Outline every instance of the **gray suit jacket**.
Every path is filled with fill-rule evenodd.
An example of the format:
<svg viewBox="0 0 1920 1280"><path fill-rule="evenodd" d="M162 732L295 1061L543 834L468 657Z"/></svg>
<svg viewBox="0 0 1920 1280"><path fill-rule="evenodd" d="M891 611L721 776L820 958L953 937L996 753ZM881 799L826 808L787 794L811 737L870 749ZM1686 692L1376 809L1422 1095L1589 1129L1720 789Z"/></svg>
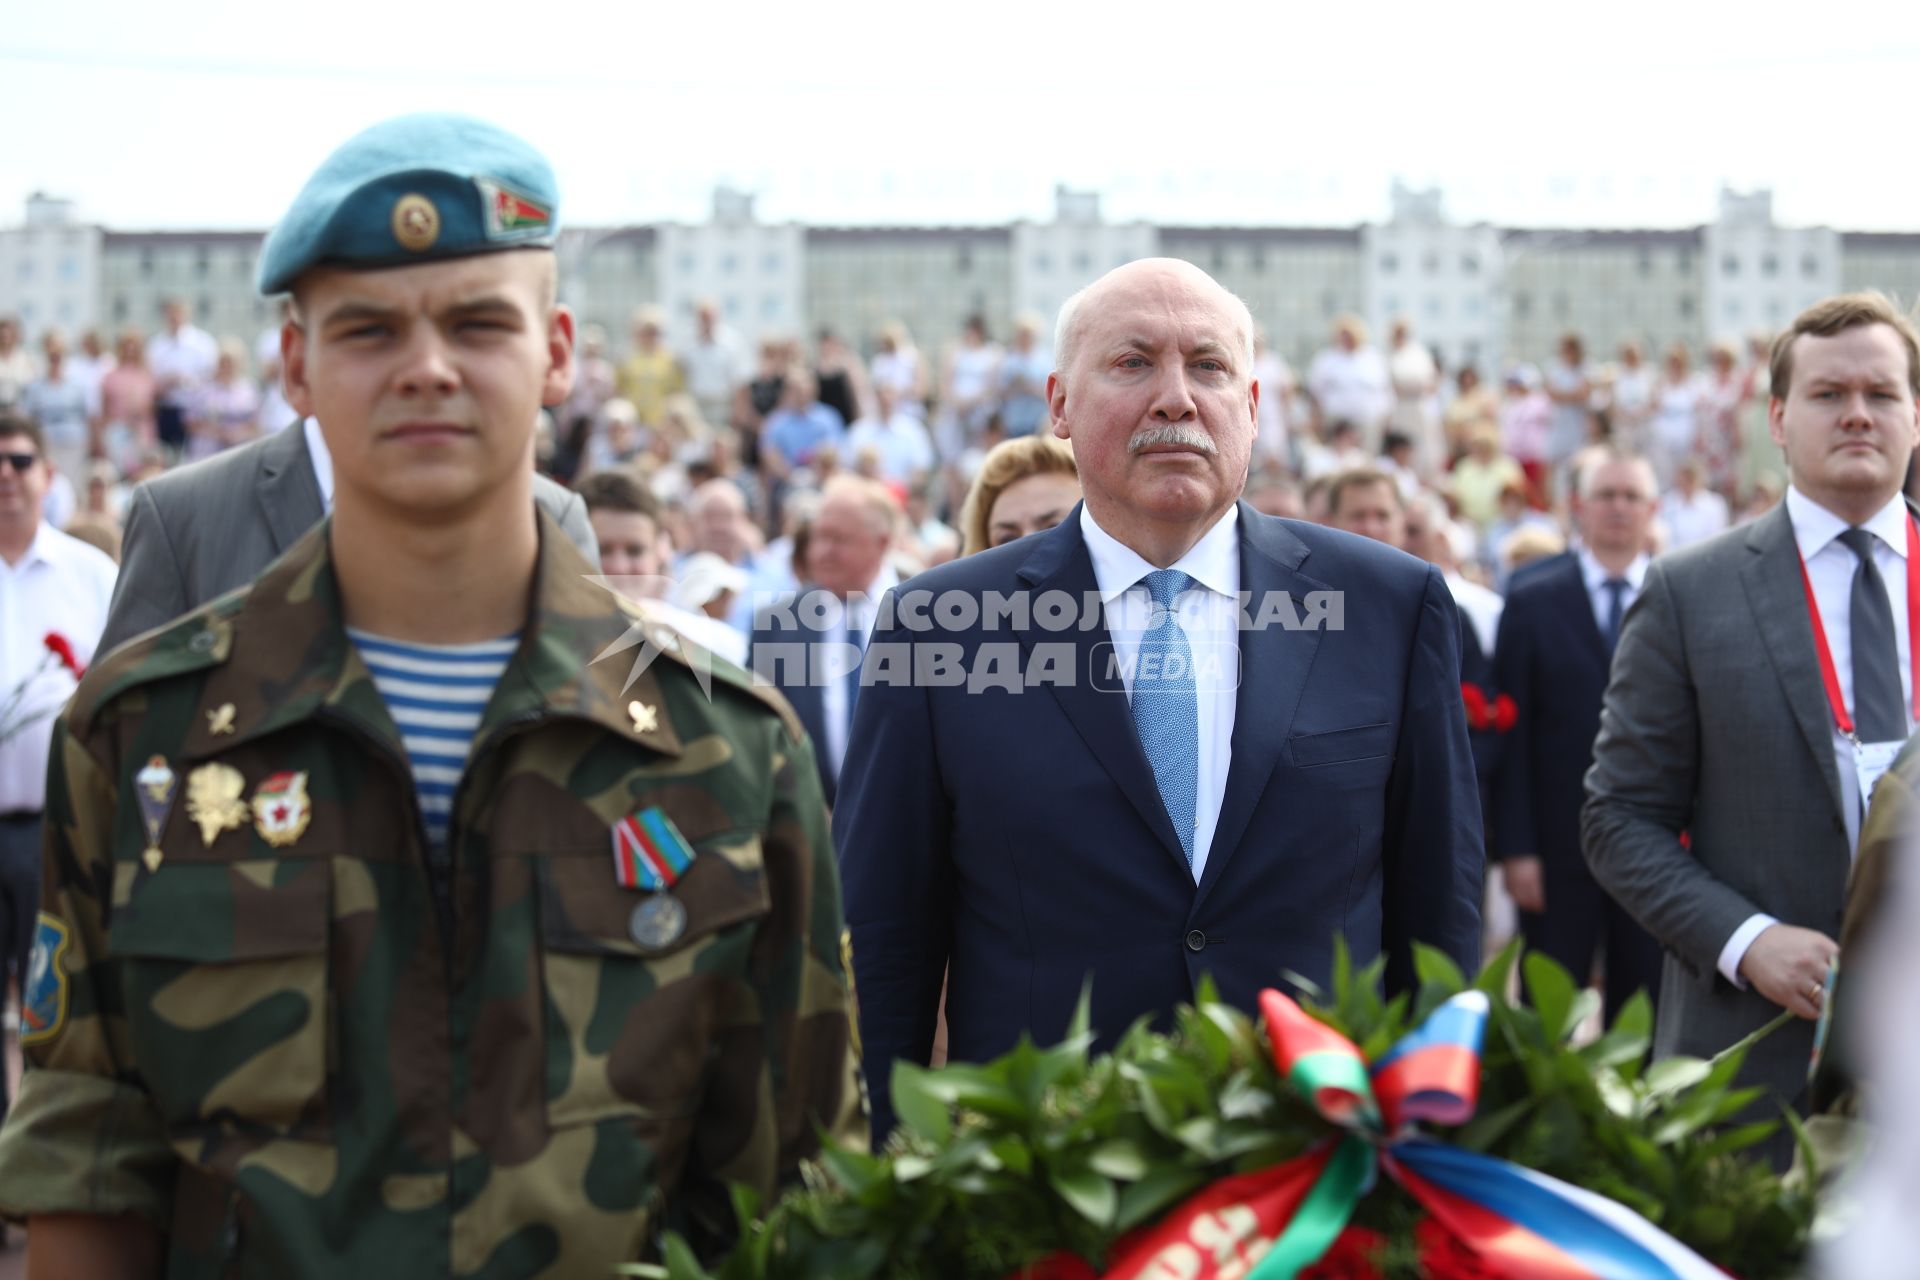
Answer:
<svg viewBox="0 0 1920 1280"><path fill-rule="evenodd" d="M273 434L162 475L135 487L127 516L121 566L98 652L103 654L124 641L178 617L205 602L248 583L323 517L324 507L304 433L298 422ZM535 476L534 495L593 565L598 563L598 548L579 496L541 476Z"/></svg>
<svg viewBox="0 0 1920 1280"><path fill-rule="evenodd" d="M1656 561L1626 618L1611 670L1583 815L1583 851L1596 877L1668 950L1658 1005L1654 1053L1711 1056L1769 1021L1781 1011L1753 990L1737 990L1716 971L1719 952L1739 925L1757 911L1839 938L1850 856L1832 719L1822 684L1791 523L1784 502L1757 521ZM1804 1111L1814 1024L1796 1019L1764 1039L1750 1053L1741 1079Z"/></svg>

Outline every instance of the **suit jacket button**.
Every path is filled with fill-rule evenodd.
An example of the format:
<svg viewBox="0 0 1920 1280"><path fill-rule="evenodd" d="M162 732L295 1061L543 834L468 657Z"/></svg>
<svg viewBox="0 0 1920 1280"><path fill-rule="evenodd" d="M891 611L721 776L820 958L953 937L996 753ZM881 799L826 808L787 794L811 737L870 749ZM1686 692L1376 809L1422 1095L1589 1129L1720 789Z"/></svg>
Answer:
<svg viewBox="0 0 1920 1280"><path fill-rule="evenodd" d="M1207 944L1206 935L1201 931L1196 929L1191 931L1186 935L1185 944L1190 951L1197 952L1203 951Z"/></svg>

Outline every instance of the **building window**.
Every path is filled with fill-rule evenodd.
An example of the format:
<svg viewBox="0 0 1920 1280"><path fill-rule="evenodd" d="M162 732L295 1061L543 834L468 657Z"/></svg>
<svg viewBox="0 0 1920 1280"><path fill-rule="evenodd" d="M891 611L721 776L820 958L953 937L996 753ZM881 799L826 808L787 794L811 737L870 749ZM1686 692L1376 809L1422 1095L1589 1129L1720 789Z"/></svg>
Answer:
<svg viewBox="0 0 1920 1280"><path fill-rule="evenodd" d="M1695 300L1691 294L1681 294L1678 299L1678 314L1683 319L1691 320L1695 313Z"/></svg>
<svg viewBox="0 0 1920 1280"><path fill-rule="evenodd" d="M777 252L770 251L763 254L761 260L761 270L764 275L774 275L779 273L783 266L783 256Z"/></svg>
<svg viewBox="0 0 1920 1280"><path fill-rule="evenodd" d="M1640 248L1636 256L1636 273L1643 277L1651 275L1653 265L1653 257L1650 249Z"/></svg>
<svg viewBox="0 0 1920 1280"><path fill-rule="evenodd" d="M1513 294L1512 303L1512 311L1515 317L1525 317L1530 315L1532 303L1531 295L1524 292Z"/></svg>
<svg viewBox="0 0 1920 1280"><path fill-rule="evenodd" d="M1723 256L1722 267L1723 275L1730 278L1735 277L1739 274L1739 258L1735 255L1730 253Z"/></svg>
<svg viewBox="0 0 1920 1280"><path fill-rule="evenodd" d="M973 266L973 256L971 246L963 244L958 247L956 254L956 270L963 274L972 272Z"/></svg>
<svg viewBox="0 0 1920 1280"><path fill-rule="evenodd" d="M682 273L691 274L695 272L698 264L697 255L692 252L682 252L678 257L678 268Z"/></svg>
<svg viewBox="0 0 1920 1280"><path fill-rule="evenodd" d="M1037 274L1049 274L1052 269L1052 260L1050 254L1041 252L1033 254L1032 267Z"/></svg>
<svg viewBox="0 0 1920 1280"><path fill-rule="evenodd" d="M1397 273L1398 263L1397 255L1389 252L1381 255L1378 261L1378 269L1382 275L1391 275Z"/></svg>
<svg viewBox="0 0 1920 1280"><path fill-rule="evenodd" d="M1216 246L1211 250L1210 261L1210 270L1217 275L1225 270L1227 257L1224 248Z"/></svg>
<svg viewBox="0 0 1920 1280"><path fill-rule="evenodd" d="M770 321L779 319L783 312L783 305L781 299L774 295L768 295L762 298L761 313L763 319Z"/></svg>
<svg viewBox="0 0 1920 1280"><path fill-rule="evenodd" d="M197 278L205 278L208 274L210 263L209 253L206 249L202 248L196 251L194 262L194 273Z"/></svg>
<svg viewBox="0 0 1920 1280"><path fill-rule="evenodd" d="M1090 253L1083 250L1075 253L1072 260L1074 272L1084 275L1091 272L1092 266L1092 258Z"/></svg>
<svg viewBox="0 0 1920 1280"><path fill-rule="evenodd" d="M151 277L154 265L152 250L142 248L139 260L139 270L142 277Z"/></svg>
<svg viewBox="0 0 1920 1280"><path fill-rule="evenodd" d="M195 306L195 316L198 321L205 323L211 320L214 308L212 299L207 295L202 294L197 298Z"/></svg>
<svg viewBox="0 0 1920 1280"><path fill-rule="evenodd" d="M1803 256L1802 265L1803 275L1808 278L1816 278L1820 273L1820 263L1816 254L1808 253Z"/></svg>
<svg viewBox="0 0 1920 1280"><path fill-rule="evenodd" d="M1426 315L1429 320L1439 320L1444 314L1444 302L1437 296L1430 296L1426 299L1425 310Z"/></svg>
<svg viewBox="0 0 1920 1280"><path fill-rule="evenodd" d="M1423 272L1430 276L1438 274L1440 269L1440 259L1438 253L1430 251L1423 256L1422 263Z"/></svg>
<svg viewBox="0 0 1920 1280"><path fill-rule="evenodd" d="M1742 308L1739 299L1729 299L1724 303L1723 310L1726 319L1730 322L1738 322L1741 317Z"/></svg>
<svg viewBox="0 0 1920 1280"><path fill-rule="evenodd" d="M1396 295L1385 295L1383 299L1383 310L1389 316L1397 315L1400 311L1400 301Z"/></svg>
<svg viewBox="0 0 1920 1280"><path fill-rule="evenodd" d="M129 317L129 305L125 295L116 295L112 307L112 314L116 323L124 323Z"/></svg>
<svg viewBox="0 0 1920 1280"><path fill-rule="evenodd" d="M736 255L729 252L721 255L718 261L718 268L721 275L730 276L736 272L738 264Z"/></svg>
<svg viewBox="0 0 1920 1280"><path fill-rule="evenodd" d="M1480 262L1478 256L1472 253L1466 253L1461 256L1460 263L1460 270L1463 275L1474 276L1478 274L1480 267Z"/></svg>
<svg viewBox="0 0 1920 1280"><path fill-rule="evenodd" d="M79 273L79 265L76 259L69 257L63 257L59 263L57 271L58 277L62 282L72 282L78 279Z"/></svg>
<svg viewBox="0 0 1920 1280"><path fill-rule="evenodd" d="M1465 315L1472 318L1477 318L1482 314L1483 308L1482 298L1477 294L1471 294L1463 299L1462 309Z"/></svg>
<svg viewBox="0 0 1920 1280"><path fill-rule="evenodd" d="M1675 261L1676 273L1682 275L1691 275L1693 268L1691 250L1681 250L1676 255Z"/></svg>
<svg viewBox="0 0 1920 1280"><path fill-rule="evenodd" d="M34 275L34 263L29 259L21 259L16 266L16 275L18 280L23 283L31 281Z"/></svg>
<svg viewBox="0 0 1920 1280"><path fill-rule="evenodd" d="M1776 254L1768 253L1761 259L1761 274L1767 278L1777 277L1779 270L1779 259Z"/></svg>
<svg viewBox="0 0 1920 1280"><path fill-rule="evenodd" d="M1250 255L1250 267L1255 272L1264 272L1266 267L1264 249L1255 246Z"/></svg>

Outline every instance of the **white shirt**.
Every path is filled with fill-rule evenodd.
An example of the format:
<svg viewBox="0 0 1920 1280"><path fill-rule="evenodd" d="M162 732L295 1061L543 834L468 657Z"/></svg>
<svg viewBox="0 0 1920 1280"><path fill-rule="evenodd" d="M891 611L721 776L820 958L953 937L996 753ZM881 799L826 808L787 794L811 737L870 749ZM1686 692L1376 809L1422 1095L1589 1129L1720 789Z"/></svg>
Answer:
<svg viewBox="0 0 1920 1280"><path fill-rule="evenodd" d="M1661 499L1660 515L1668 530L1666 550L1677 550L1701 541L1729 527L1730 517L1728 505L1723 497L1706 489L1697 489L1690 498L1675 489Z"/></svg>
<svg viewBox="0 0 1920 1280"><path fill-rule="evenodd" d="M1494 650L1499 621L1504 608L1504 598L1498 592L1465 578L1458 571L1444 575L1444 580L1460 612L1468 619L1484 655L1490 656Z"/></svg>
<svg viewBox="0 0 1920 1280"><path fill-rule="evenodd" d="M155 379L164 389L172 381L174 389L162 391L158 399L165 403L180 404L180 393L212 377L218 358L218 345L208 332L186 323L177 334L162 330L149 339L146 352L148 366Z"/></svg>
<svg viewBox="0 0 1920 1280"><path fill-rule="evenodd" d="M1220 654L1228 645L1238 652L1240 562L1236 507L1232 507L1185 555L1169 567L1187 573L1203 589L1190 589L1177 600L1177 616L1201 672L1207 671L1202 645ZM1142 578L1157 568L1101 528L1083 504L1080 518L1118 667L1129 701L1132 697L1134 663L1154 607ZM1221 810L1230 766L1238 680L1208 680L1204 676L1197 683L1198 759L1192 875L1197 884L1204 873Z"/></svg>
<svg viewBox="0 0 1920 1280"><path fill-rule="evenodd" d="M324 511L330 511L333 504L333 470L329 451L316 419L312 417L307 417L302 420L301 428L305 435L311 462L322 501Z"/></svg>
<svg viewBox="0 0 1920 1280"><path fill-rule="evenodd" d="M870 447L878 453L881 474L892 481L909 482L919 473L932 470L935 460L929 433L921 422L904 411L897 408L891 418L883 420L875 416L863 416L851 425L841 447L842 463L857 466L863 452Z"/></svg>
<svg viewBox="0 0 1920 1280"><path fill-rule="evenodd" d="M21 561L10 566L0 559L0 707L11 701L14 690L31 677L20 704L7 713L7 723L17 723L22 713L47 712L0 744L0 813L41 810L44 804L49 745L55 715L75 690L76 681L56 660L49 669L34 674L50 656L43 641L50 631L67 638L82 665L91 662L104 627L118 567L99 550L42 522Z"/></svg>
<svg viewBox="0 0 1920 1280"><path fill-rule="evenodd" d="M1604 584L1615 575L1600 564L1589 549L1582 547L1578 554L1583 579L1594 613L1596 624L1603 638L1606 634L1612 596ZM1641 591L1650 561L1644 553L1635 558L1619 576L1627 582L1627 589L1622 592L1621 607L1622 617Z"/></svg>
<svg viewBox="0 0 1920 1280"><path fill-rule="evenodd" d="M880 600L901 581L891 563L885 563L871 584L847 602L828 595L830 604L823 612L827 643L843 642L849 628L846 614L850 609L862 638L860 644L863 652L870 641ZM833 777L839 779L850 732L850 711L845 680L825 679L822 683L822 705L827 740L824 744ZM819 679L810 660L808 668L809 675Z"/></svg>
<svg viewBox="0 0 1920 1280"><path fill-rule="evenodd" d="M1850 525L1790 484L1786 496L1787 513L1812 588L1841 692L1850 713L1854 710L1851 634L1851 590L1860 559L1838 538ZM1862 526L1875 534L1874 558L1887 590L1894 623L1897 657L1908 729L1912 730L1912 639L1909 633L1906 551L1908 514L1903 498L1897 494ZM1849 852L1856 851L1862 808L1853 742L1835 726L1833 738ZM1721 952L1718 969L1739 988L1747 985L1737 969L1752 941L1778 919L1758 912L1738 927Z"/></svg>

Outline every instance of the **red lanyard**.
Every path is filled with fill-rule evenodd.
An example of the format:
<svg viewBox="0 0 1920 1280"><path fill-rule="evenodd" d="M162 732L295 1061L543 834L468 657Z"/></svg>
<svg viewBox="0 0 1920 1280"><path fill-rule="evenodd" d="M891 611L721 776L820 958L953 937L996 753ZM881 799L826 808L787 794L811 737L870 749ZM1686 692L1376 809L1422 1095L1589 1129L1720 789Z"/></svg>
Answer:
<svg viewBox="0 0 1920 1280"><path fill-rule="evenodd" d="M1852 739L1855 734L1855 723L1847 709L1804 558L1796 553L1799 560L1823 682L1835 723L1840 732ZM1912 672L1913 716L1920 722L1920 643L1916 643L1916 637L1920 637L1920 533L1911 514L1907 523L1907 603L1909 615L1909 643Z"/></svg>

